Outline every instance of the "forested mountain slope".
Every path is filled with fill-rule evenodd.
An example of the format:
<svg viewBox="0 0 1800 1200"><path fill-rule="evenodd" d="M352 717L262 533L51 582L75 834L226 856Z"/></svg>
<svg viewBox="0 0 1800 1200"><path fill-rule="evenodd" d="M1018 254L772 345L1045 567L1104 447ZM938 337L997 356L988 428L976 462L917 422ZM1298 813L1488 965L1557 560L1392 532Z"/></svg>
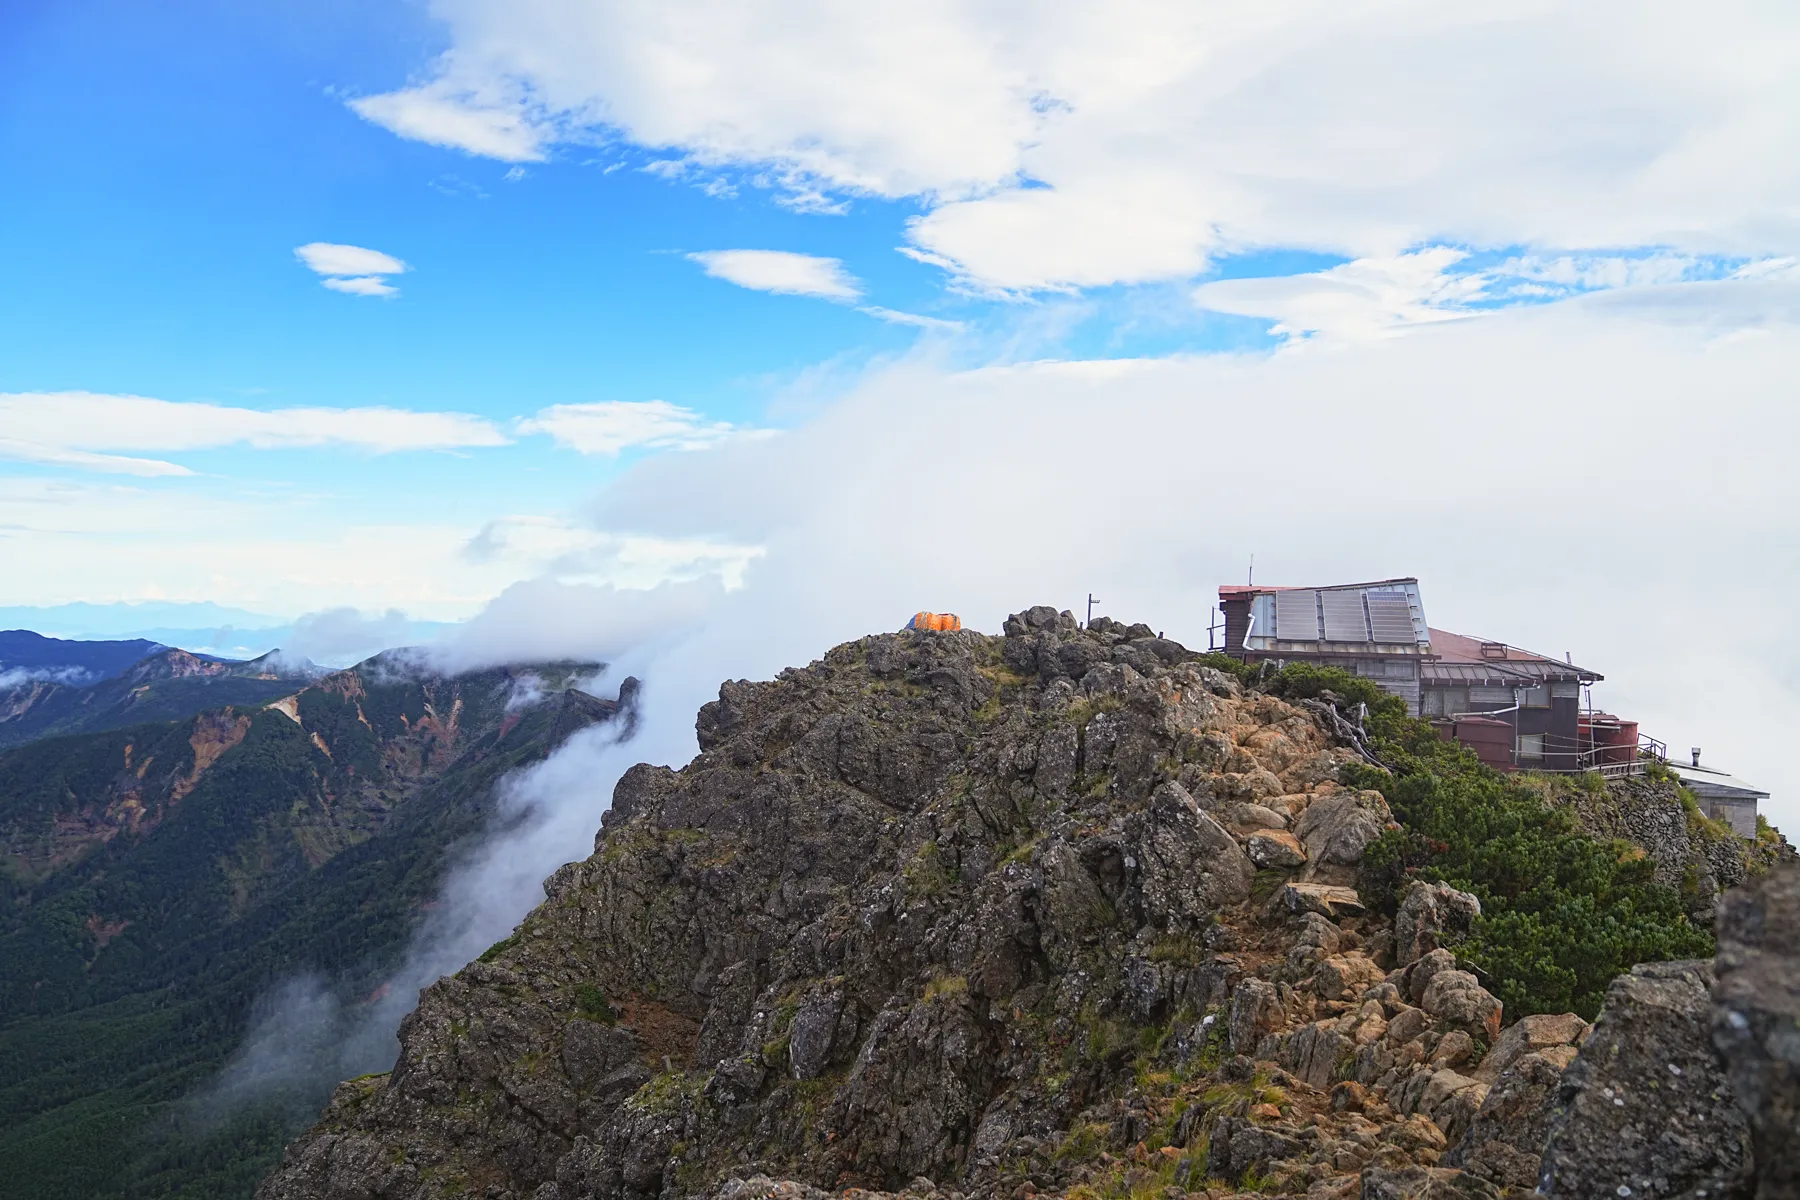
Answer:
<svg viewBox="0 0 1800 1200"><path fill-rule="evenodd" d="M115 676L145 657L168 648L160 643L143 639L111 640L85 640L48 637L26 629L0 630L0 681L10 676L42 675L61 678L65 682L84 684Z"/></svg>
<svg viewBox="0 0 1800 1200"><path fill-rule="evenodd" d="M274 653L243 662L217 659L178 649L154 646L151 653L98 682L65 682L56 675L37 672L0 688L0 749L51 736L103 731L150 722L177 720L224 705L259 705L292 692L321 673L307 664L291 664Z"/></svg>
<svg viewBox="0 0 1800 1200"><path fill-rule="evenodd" d="M391 967L439 882L449 849L488 819L494 783L510 769L539 760L577 728L620 718L620 706L568 687L585 668L569 663L492 670L448 678L380 658L294 691L266 706L229 706L179 720L38 741L0 754L0 1163L0 1197L69 1197L244 1194L289 1129L283 1111L243 1111L199 1139L175 1123L173 1103L214 1077L243 1035L252 997L296 971L317 971L354 997Z"/></svg>

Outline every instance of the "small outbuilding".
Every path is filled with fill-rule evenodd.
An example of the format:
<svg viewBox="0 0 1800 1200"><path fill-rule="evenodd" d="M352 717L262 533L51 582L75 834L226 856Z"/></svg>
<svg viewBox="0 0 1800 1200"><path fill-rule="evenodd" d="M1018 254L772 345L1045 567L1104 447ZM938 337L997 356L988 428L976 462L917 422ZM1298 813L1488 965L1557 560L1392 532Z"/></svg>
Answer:
<svg viewBox="0 0 1800 1200"><path fill-rule="evenodd" d="M1666 766L1697 799L1706 816L1724 821L1741 837L1753 839L1757 836L1757 814L1760 801L1769 799L1770 793L1722 771L1700 765L1700 750L1694 749L1689 764L1670 760Z"/></svg>

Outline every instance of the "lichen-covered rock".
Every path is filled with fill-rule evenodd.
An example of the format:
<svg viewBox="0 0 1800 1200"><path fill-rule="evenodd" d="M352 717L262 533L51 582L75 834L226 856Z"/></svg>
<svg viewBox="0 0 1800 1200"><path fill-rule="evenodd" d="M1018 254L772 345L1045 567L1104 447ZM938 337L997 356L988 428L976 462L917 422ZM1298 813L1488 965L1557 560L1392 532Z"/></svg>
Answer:
<svg viewBox="0 0 1800 1200"><path fill-rule="evenodd" d="M1446 1165L1460 1167L1497 1185L1527 1189L1536 1185L1558 1088L1566 1064L1547 1054L1531 1052L1511 1061L1496 1077L1459 1142L1445 1159Z"/></svg>
<svg viewBox="0 0 1800 1200"><path fill-rule="evenodd" d="M1434 973L1420 997L1420 1006L1427 1014L1447 1023L1479 1031L1490 1041L1499 1035L1501 1021L1501 1002L1482 987L1472 973L1453 969Z"/></svg>
<svg viewBox="0 0 1800 1200"><path fill-rule="evenodd" d="M558 1200L647 1200L708 1192L732 1168L759 1163L775 1186L900 1188L916 1177L975 1183L1027 1168L1046 1184L1094 1169L1103 1147L1126 1151L1153 1123L1127 1096L1151 1055L1213 1071L1225 1040L1249 1049L1290 1021L1274 983L1242 984L1250 966L1286 957L1289 914L1249 903L1256 867L1232 829L1274 829L1336 793L1336 765L1351 758L1309 711L1243 688L1173 643L1109 621L1083 631L1067 614L1039 607L1008 618L1006 638L913 632L864 638L769 683L727 682L695 721L701 754L681 771L638 766L621 777L592 856L553 875L544 904L484 960L427 989L405 1027L394 1073L346 1091L261 1190L264 1200L482 1195L519 1200L553 1187ZM1372 802L1352 796L1344 815L1318 828L1340 862L1368 820ZM1270 1103L1247 1076L1211 1120L1236 1115L1261 1130ZM1246 939L1281 943L1244 961L1233 950ZM1244 1147L1266 1144L1287 1155L1290 1143L1245 1132Z"/></svg>
<svg viewBox="0 0 1800 1200"><path fill-rule="evenodd" d="M1481 914L1480 901L1474 896L1441 883L1417 881L1407 890L1395 918L1394 927L1395 964L1404 968L1426 954L1460 940L1469 933L1472 923Z"/></svg>
<svg viewBox="0 0 1800 1200"><path fill-rule="evenodd" d="M1320 798L1308 806L1293 829L1305 848L1308 858L1315 867L1333 864L1353 866L1361 862L1366 847L1382 833L1393 820L1385 800L1378 791L1340 791Z"/></svg>
<svg viewBox="0 0 1800 1200"><path fill-rule="evenodd" d="M1258 829L1247 837L1245 847L1250 860L1258 867L1269 868L1289 868L1303 866L1307 860L1306 851L1296 836L1285 829L1265 829Z"/></svg>
<svg viewBox="0 0 1800 1200"><path fill-rule="evenodd" d="M1643 964L1609 986L1601 1013L1572 1065L1562 1076L1540 1175L1540 1190L1553 1197L1702 1197L1706 1200L1740 1200L1750 1194L1752 1162L1749 1129L1710 1038L1712 973L1708 962Z"/></svg>
<svg viewBox="0 0 1800 1200"><path fill-rule="evenodd" d="M1800 1197L1800 868L1782 867L1725 896L1720 907L1711 1028L1712 1040L1724 1059L1732 1088L1744 1111L1752 1133L1758 1200Z"/></svg>

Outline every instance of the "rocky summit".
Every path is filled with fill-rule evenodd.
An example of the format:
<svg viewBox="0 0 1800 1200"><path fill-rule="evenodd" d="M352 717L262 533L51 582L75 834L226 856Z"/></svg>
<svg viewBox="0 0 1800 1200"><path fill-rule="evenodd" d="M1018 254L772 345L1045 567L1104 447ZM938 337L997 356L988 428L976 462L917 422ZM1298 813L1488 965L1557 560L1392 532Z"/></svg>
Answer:
<svg viewBox="0 0 1800 1200"><path fill-rule="evenodd" d="M1711 1021L1708 963L1659 966L1620 981L1595 1027L1572 1013L1511 1018L1455 948L1481 914L1475 895L1417 880L1387 910L1364 895L1358 866L1393 820L1382 793L1345 784L1370 754L1353 715L1327 697L1288 702L1150 631L1036 607L1007 620L1004 636L913 632L867 637L767 683L729 682L698 716L699 755L681 771L638 765L621 778L592 856L551 876L543 905L478 961L422 992L392 1073L348 1081L258 1194L264 1200L405 1198L806 1200L844 1189L976 1197L1160 1200L1161 1196L1488 1197L1546 1186L1559 1196L1750 1196L1754 1157L1793 1107L1793 1062L1763 1046L1784 1028L1778 943L1756 914L1791 914L1791 897L1725 906L1741 923L1729 974L1738 1016ZM1680 1113L1679 1164L1659 1173L1650 1160ZM1734 1037L1762 1056L1735 1069L1722 1056ZM1733 1086L1768 1098L1760 1114L1736 1102ZM1666 1056L1645 1052L1642 1035L1680 1044Z"/></svg>

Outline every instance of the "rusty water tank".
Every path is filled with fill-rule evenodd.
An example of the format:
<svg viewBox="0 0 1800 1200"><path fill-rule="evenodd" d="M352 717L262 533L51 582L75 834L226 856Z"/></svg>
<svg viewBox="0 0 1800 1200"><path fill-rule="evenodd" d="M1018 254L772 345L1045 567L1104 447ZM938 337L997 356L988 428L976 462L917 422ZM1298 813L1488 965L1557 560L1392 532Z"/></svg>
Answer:
<svg viewBox="0 0 1800 1200"><path fill-rule="evenodd" d="M1596 712L1581 714L1578 719L1578 732L1583 749L1591 743L1594 749L1593 765L1629 764L1637 759L1639 736L1639 723L1622 719L1612 714Z"/></svg>

